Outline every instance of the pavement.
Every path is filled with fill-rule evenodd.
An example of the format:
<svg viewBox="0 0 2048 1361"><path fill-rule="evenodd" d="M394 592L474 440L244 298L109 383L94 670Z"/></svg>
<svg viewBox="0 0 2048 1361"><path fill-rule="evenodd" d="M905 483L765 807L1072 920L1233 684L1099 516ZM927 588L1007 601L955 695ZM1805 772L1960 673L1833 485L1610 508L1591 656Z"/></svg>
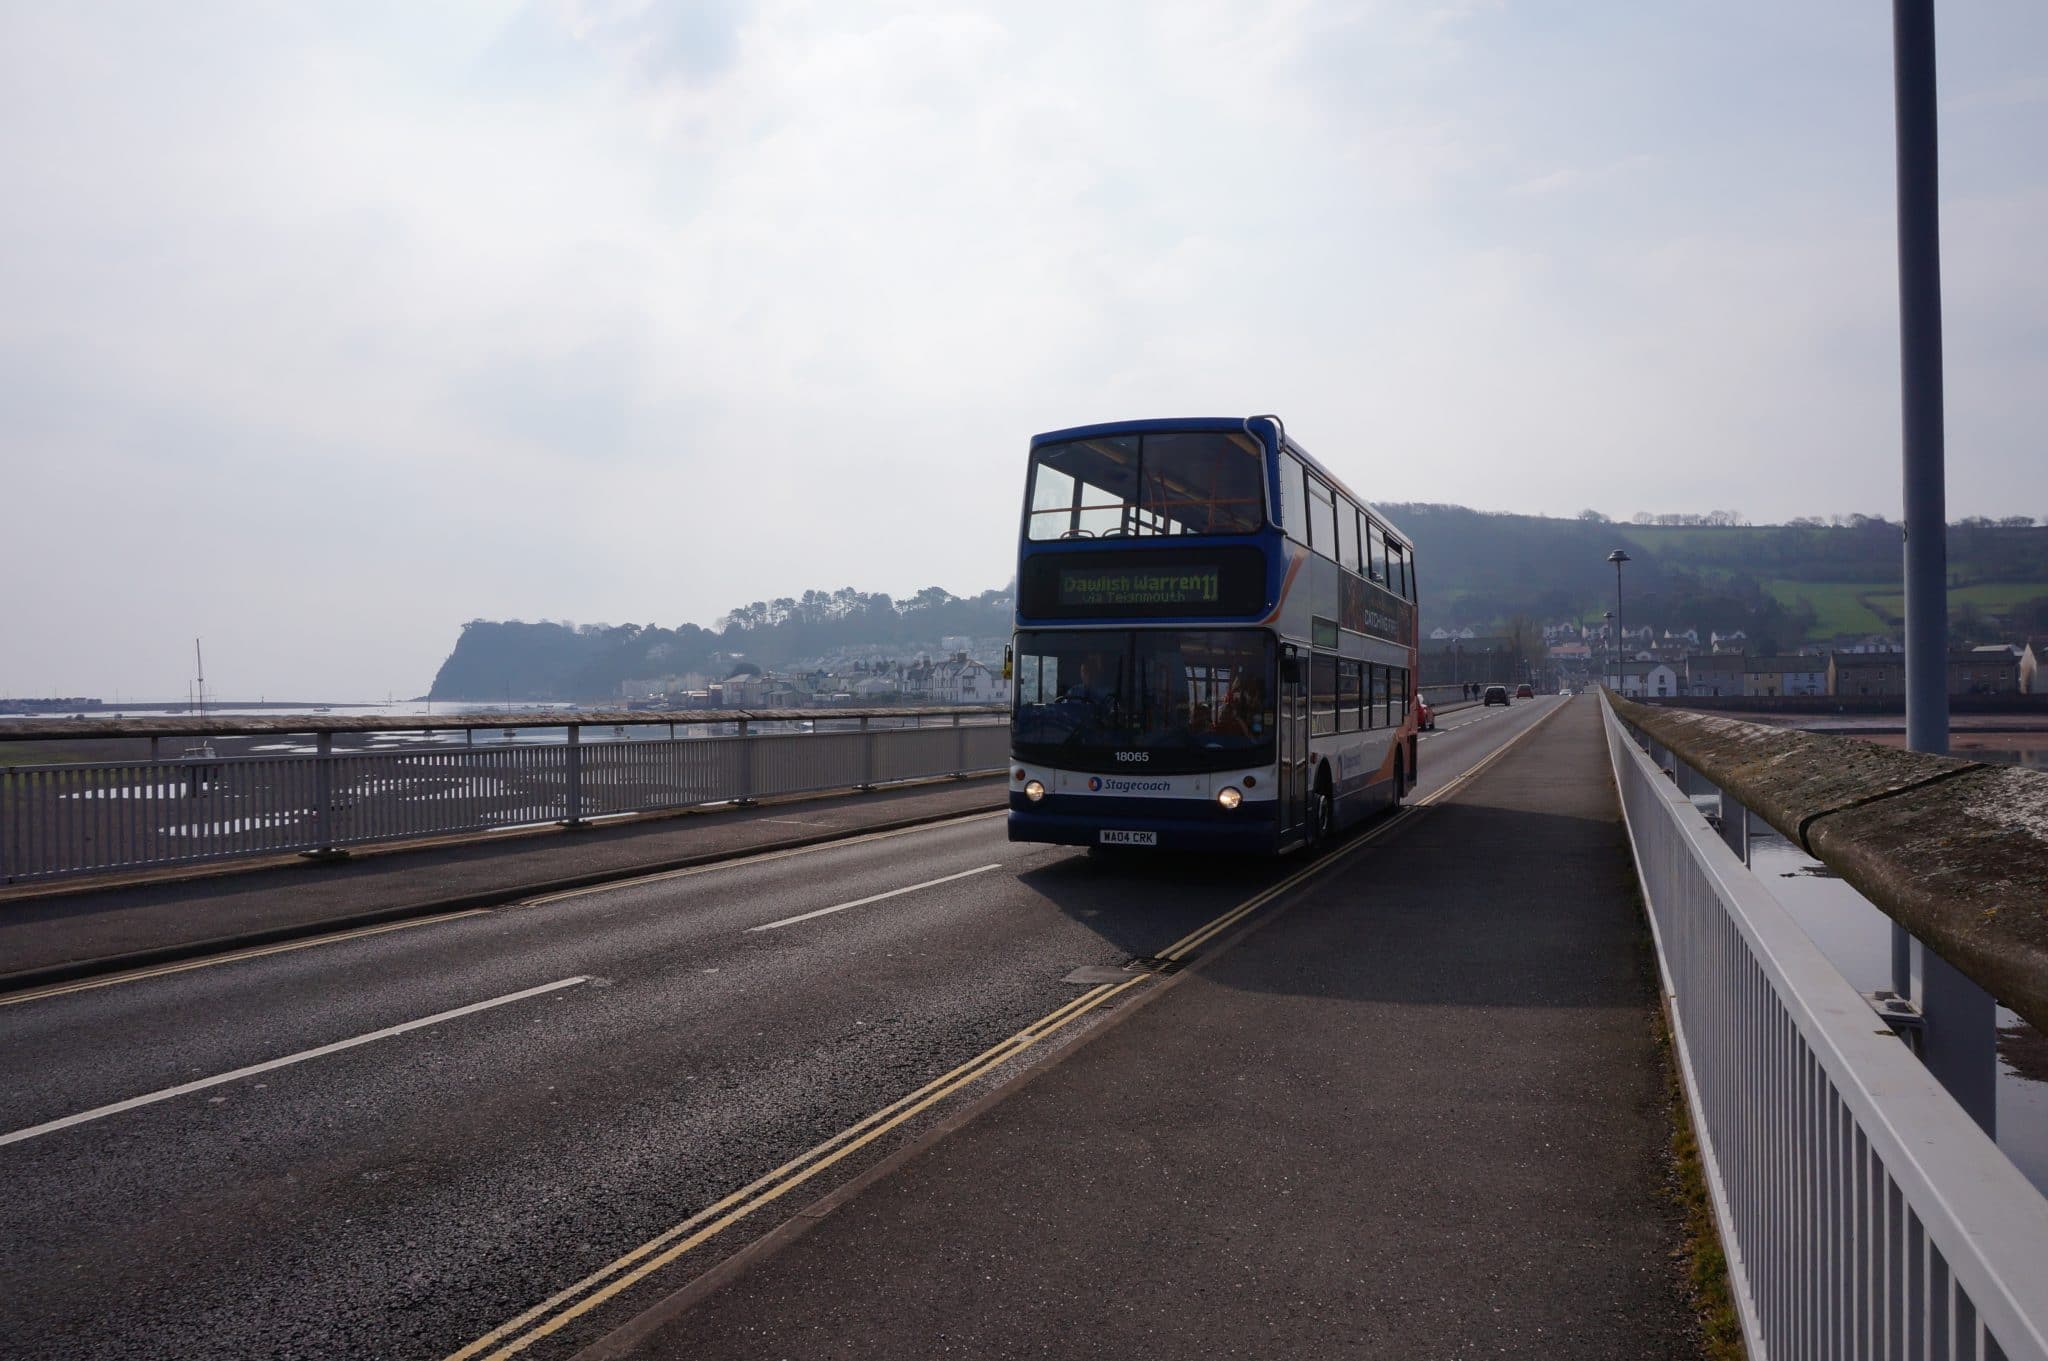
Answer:
<svg viewBox="0 0 2048 1361"><path fill-rule="evenodd" d="M730 857L999 808L1005 801L1005 781L995 777L931 782L847 795L771 801L763 804L561 828L366 848L330 862L296 857L141 875L103 886L28 886L0 892L0 991L91 974L475 906Z"/></svg>
<svg viewBox="0 0 2048 1361"><path fill-rule="evenodd" d="M642 1358L817 1357L1679 1357L1700 1352L1681 1277L1679 1214L1666 1189L1669 1129L1651 962L1592 698L1581 698L1456 795L1349 858L1230 948L1192 969L849 1199L793 1220L739 1269L652 1310L592 1354Z"/></svg>

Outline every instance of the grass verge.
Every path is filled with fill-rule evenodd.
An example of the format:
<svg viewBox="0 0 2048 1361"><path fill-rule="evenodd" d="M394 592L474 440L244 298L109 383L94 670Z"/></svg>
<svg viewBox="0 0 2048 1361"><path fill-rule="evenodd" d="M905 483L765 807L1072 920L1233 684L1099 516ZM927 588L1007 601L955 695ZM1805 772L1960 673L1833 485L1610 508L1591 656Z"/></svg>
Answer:
<svg viewBox="0 0 2048 1361"><path fill-rule="evenodd" d="M1714 1361L1742 1361L1746 1353L1723 1248L1682 1082L1668 1019L1661 1002L1656 1011L1655 1030L1666 1079L1670 1122L1671 1192L1683 1216L1687 1274L1707 1356Z"/></svg>
<svg viewBox="0 0 2048 1361"><path fill-rule="evenodd" d="M1698 1326L1701 1354L1711 1361L1746 1361L1747 1351L1734 1301L1728 1267L1678 1062L1647 903L1643 899L1632 855L1624 837L1618 886L1635 913L1638 968L1653 999L1646 1015L1663 1080L1665 1113L1669 1129L1665 1188L1680 1221L1680 1242L1675 1256L1681 1259L1689 1300Z"/></svg>

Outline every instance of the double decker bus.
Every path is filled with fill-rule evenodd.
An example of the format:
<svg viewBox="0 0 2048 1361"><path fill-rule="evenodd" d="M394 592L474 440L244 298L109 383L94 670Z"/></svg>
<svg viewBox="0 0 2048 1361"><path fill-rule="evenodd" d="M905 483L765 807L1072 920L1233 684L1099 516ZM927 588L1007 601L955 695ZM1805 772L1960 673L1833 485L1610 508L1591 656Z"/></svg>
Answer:
<svg viewBox="0 0 2048 1361"><path fill-rule="evenodd" d="M1412 698L1417 666L1416 578L1412 542L1291 439L1277 416L1122 421L1054 431L1033 437L1020 543L1012 675L1012 753L1008 825L1011 841L1279 852L1318 845L1343 827L1399 802L1415 777L1417 744Z"/></svg>

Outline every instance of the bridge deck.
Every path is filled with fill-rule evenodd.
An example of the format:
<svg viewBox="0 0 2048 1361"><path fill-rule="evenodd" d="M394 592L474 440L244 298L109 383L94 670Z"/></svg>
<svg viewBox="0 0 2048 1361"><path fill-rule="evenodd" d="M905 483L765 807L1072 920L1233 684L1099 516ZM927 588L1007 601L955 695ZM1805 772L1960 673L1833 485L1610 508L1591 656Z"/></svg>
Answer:
<svg viewBox="0 0 2048 1361"><path fill-rule="evenodd" d="M830 1210L806 1214L613 1336L600 1354L644 1356L1478 1356L1671 1357L1698 1354L1697 1332L1683 1287L1679 1216L1668 1191L1666 1085L1655 1025L1653 969L1592 699L1579 699L1447 801L1355 852L1285 910L1138 1005Z"/></svg>

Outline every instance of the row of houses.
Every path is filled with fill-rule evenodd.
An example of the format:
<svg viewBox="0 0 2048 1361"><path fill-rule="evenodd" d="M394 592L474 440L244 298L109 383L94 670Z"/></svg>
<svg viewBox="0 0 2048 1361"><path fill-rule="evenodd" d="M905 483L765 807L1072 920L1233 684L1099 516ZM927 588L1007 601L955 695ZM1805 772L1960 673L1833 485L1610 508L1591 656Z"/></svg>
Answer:
<svg viewBox="0 0 2048 1361"><path fill-rule="evenodd" d="M922 655L908 662L862 663L844 670L817 668L792 674L744 669L720 681L706 682L701 676L638 678L621 683L622 696L632 707L659 710L723 708L752 709L864 704L913 703L941 705L994 703L1003 697L998 671L963 651L938 661Z"/></svg>
<svg viewBox="0 0 2048 1361"><path fill-rule="evenodd" d="M1623 644L1637 650L1684 655L1704 651L1714 653L1747 650L1749 636L1742 630L1702 632L1696 628L1658 630L1652 625L1619 629L1619 637ZM1542 633L1547 647L1572 646L1612 646L1617 634L1611 622L1582 625L1575 621L1561 621L1545 625Z"/></svg>
<svg viewBox="0 0 2048 1361"><path fill-rule="evenodd" d="M1758 656L1734 653L1688 655L1678 663L1640 655L1623 663L1621 693L1633 697L1720 697L1765 698L1786 696L1884 697L1905 695L1905 660L1903 652L1836 652L1821 654ZM2048 644L2036 641L2018 645L1996 645L1948 652L1948 688L1951 695L2002 695L2048 693L2048 677L2042 663L2048 660Z"/></svg>
<svg viewBox="0 0 2048 1361"><path fill-rule="evenodd" d="M831 687L831 693L860 702L886 702L903 701L951 705L999 703L1005 696L998 670L962 651L937 661L922 656L908 663L882 663L848 675L821 673L817 678L821 685Z"/></svg>

